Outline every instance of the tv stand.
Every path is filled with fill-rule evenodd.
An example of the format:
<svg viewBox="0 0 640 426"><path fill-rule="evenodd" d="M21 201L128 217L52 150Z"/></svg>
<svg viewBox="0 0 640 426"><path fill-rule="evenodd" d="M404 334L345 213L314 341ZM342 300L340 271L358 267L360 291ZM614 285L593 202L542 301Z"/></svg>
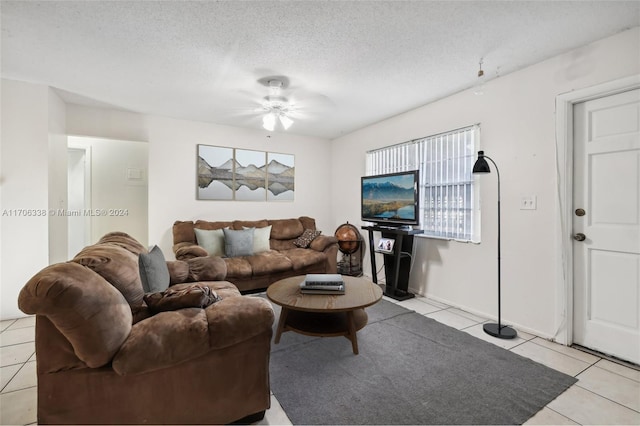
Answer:
<svg viewBox="0 0 640 426"><path fill-rule="evenodd" d="M423 231L405 227L400 227L380 226L376 225L374 226L362 226L363 229L368 231L369 239L369 243L373 282L377 284L377 270L375 257L375 253L380 253L384 255L385 278L386 286L383 294L397 300L406 300L416 296L408 291L408 284L411 265L411 260L413 249L413 235L424 233ZM376 250L374 243L374 232L381 232L383 238L387 238L395 240L393 251L389 253L378 250Z"/></svg>

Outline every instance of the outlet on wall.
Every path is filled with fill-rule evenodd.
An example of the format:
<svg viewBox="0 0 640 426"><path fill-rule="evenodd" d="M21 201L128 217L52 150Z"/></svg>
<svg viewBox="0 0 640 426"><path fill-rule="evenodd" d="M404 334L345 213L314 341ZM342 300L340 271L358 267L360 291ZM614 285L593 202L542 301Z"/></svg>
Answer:
<svg viewBox="0 0 640 426"><path fill-rule="evenodd" d="M533 195L529 195L531 196L525 196L521 197L520 204L520 210L536 210L537 206L537 196Z"/></svg>

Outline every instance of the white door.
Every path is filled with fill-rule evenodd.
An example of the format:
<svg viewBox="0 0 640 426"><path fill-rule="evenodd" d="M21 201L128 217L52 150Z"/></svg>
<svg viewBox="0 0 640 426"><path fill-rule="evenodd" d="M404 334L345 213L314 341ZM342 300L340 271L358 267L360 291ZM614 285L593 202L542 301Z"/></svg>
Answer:
<svg viewBox="0 0 640 426"><path fill-rule="evenodd" d="M574 198L573 202L574 304L574 321L573 342L634 363L640 363L640 90L633 90L574 105Z"/></svg>

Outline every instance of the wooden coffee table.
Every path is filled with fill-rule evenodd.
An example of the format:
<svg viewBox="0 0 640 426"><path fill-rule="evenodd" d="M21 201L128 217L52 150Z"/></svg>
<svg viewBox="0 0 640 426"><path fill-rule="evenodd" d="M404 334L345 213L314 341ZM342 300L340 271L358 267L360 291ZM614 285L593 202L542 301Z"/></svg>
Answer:
<svg viewBox="0 0 640 426"><path fill-rule="evenodd" d="M301 294L299 286L306 276L297 276L278 281L270 285L267 290L267 297L274 303L282 307L274 342L277 345L283 332L292 331L307 335L325 337L344 336L352 342L353 353L358 355L358 348L356 332L364 327L367 323L368 317L364 309L378 302L382 296L382 289L367 279L348 276L342 276L345 283L345 295Z"/></svg>

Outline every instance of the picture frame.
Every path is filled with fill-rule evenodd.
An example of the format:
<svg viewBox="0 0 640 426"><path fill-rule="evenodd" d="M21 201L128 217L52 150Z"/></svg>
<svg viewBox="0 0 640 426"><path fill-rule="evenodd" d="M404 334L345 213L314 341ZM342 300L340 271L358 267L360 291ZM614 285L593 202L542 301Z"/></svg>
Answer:
<svg viewBox="0 0 640 426"><path fill-rule="evenodd" d="M262 151L198 144L197 149L196 180L196 199L200 200L245 201L294 201L295 193L295 158L294 154L275 153Z"/></svg>
<svg viewBox="0 0 640 426"><path fill-rule="evenodd" d="M380 238L376 247L376 251L378 252L385 253L389 253L387 254L393 253L395 244L395 239L385 238Z"/></svg>

